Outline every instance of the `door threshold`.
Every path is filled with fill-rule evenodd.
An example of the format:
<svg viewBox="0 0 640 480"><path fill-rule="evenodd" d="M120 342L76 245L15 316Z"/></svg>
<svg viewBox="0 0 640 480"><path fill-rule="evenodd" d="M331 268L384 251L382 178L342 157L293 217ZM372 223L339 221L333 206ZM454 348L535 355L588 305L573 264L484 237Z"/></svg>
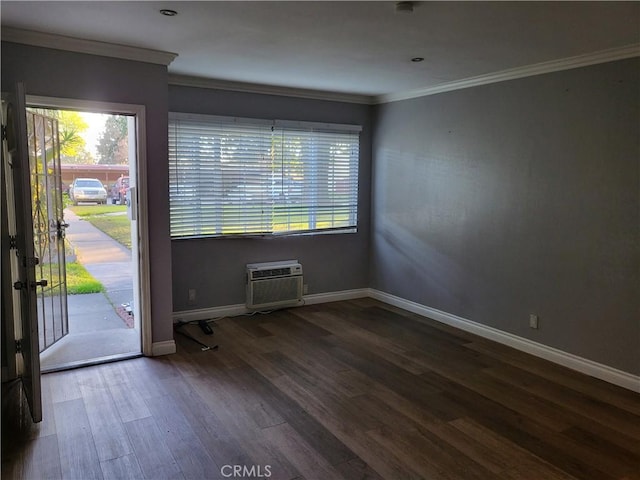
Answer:
<svg viewBox="0 0 640 480"><path fill-rule="evenodd" d="M41 373L43 374L75 369L80 368L114 362L131 359L142 357L142 352L136 353L119 354L100 357L87 360L83 360L56 365L49 367L42 368Z"/></svg>

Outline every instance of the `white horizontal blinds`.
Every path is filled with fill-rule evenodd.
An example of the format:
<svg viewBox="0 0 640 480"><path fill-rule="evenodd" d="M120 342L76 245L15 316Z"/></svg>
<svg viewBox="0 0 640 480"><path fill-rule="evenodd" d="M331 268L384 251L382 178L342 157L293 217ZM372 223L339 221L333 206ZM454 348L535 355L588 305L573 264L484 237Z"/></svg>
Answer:
<svg viewBox="0 0 640 480"><path fill-rule="evenodd" d="M170 172L170 202L171 236L178 237L270 232L272 203L271 199L261 186L269 179L272 164L271 143L271 126L264 124L249 124L219 119L177 118L170 121L169 148Z"/></svg>
<svg viewBox="0 0 640 480"><path fill-rule="evenodd" d="M281 158L282 171L283 201L275 205L274 232L309 231L355 227L357 223L357 204L359 144L359 135L357 131L326 132L313 129L290 128L282 127L274 141Z"/></svg>
<svg viewBox="0 0 640 480"><path fill-rule="evenodd" d="M263 187L269 181L273 163L271 145L271 127L262 125L232 124L234 125L222 125L218 132L220 145L219 167L214 173L211 183L217 194L217 205L222 213L221 228L217 229L216 234L234 234L270 232L273 202L268 192Z"/></svg>
<svg viewBox="0 0 640 480"><path fill-rule="evenodd" d="M317 124L286 126L258 120L172 114L169 123L170 195L171 237L211 236L239 234L275 234L355 227L357 222L357 178L359 134L352 126L319 132Z"/></svg>

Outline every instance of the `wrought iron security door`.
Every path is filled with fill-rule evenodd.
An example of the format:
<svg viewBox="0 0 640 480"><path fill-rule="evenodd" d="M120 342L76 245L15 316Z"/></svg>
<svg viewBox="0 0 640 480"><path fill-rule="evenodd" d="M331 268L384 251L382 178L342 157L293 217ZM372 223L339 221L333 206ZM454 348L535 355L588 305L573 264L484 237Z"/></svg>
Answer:
<svg viewBox="0 0 640 480"><path fill-rule="evenodd" d="M40 260L36 266L36 277L47 280L37 291L37 300L39 335L39 352L43 351L68 334L68 320L64 237L66 225L63 216L63 206L60 160L60 150L57 119L27 111L27 126L32 205L34 248L35 256Z"/></svg>

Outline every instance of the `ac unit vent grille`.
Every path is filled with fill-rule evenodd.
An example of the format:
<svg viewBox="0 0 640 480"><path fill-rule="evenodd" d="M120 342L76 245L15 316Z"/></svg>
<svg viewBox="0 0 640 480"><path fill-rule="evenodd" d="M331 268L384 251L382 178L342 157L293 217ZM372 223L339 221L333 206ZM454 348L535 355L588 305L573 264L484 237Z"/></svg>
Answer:
<svg viewBox="0 0 640 480"><path fill-rule="evenodd" d="M286 268L281 268L261 270L253 271L252 274L252 279L257 279L273 277L278 277L291 275L291 267L284 267Z"/></svg>
<svg viewBox="0 0 640 480"><path fill-rule="evenodd" d="M247 308L256 310L261 309L299 305L302 299L303 284L302 267L297 261L289 261L285 262L271 262L259 264L247 264L247 293L246 304Z"/></svg>
<svg viewBox="0 0 640 480"><path fill-rule="evenodd" d="M271 280L253 282L253 296L252 300L255 305L278 304L282 302L291 303L296 303L298 298L299 285L301 282L301 277L283 277L285 278L269 279Z"/></svg>

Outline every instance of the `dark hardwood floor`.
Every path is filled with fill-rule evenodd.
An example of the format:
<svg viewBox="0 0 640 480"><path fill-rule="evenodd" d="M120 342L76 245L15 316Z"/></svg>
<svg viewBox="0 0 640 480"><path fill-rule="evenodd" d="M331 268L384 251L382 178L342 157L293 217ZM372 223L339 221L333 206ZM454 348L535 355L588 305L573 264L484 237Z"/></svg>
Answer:
<svg viewBox="0 0 640 480"><path fill-rule="evenodd" d="M13 441L3 458L2 477L8 479L176 478L367 479L640 479L640 395L580 374L495 343L367 298L279 311L270 314L221 319L213 324L215 336L204 336L196 325L185 328L205 342L220 344L219 350L202 352L197 344L177 335L178 354L164 357L138 359L43 375L44 421L32 430L25 442Z"/></svg>

